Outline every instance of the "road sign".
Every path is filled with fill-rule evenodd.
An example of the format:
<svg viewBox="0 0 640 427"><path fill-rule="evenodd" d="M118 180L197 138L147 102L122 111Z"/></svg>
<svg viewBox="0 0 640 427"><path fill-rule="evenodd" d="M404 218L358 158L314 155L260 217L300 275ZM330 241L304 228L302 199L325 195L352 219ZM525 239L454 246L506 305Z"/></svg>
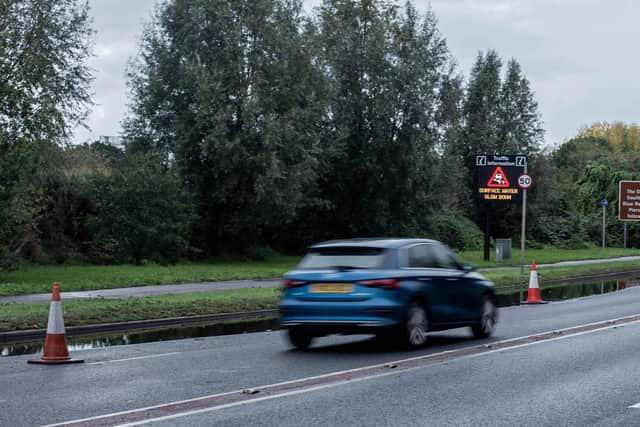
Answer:
<svg viewBox="0 0 640 427"><path fill-rule="evenodd" d="M599 203L600 207L604 207L603 208L608 206L608 201L604 198L599 201Z"/></svg>
<svg viewBox="0 0 640 427"><path fill-rule="evenodd" d="M524 174L518 177L518 184L520 188L524 189L528 189L532 184L532 180L530 176L528 175Z"/></svg>
<svg viewBox="0 0 640 427"><path fill-rule="evenodd" d="M491 188L509 188L510 184L506 175L500 166L496 166L492 174L490 179L488 180L486 185Z"/></svg>
<svg viewBox="0 0 640 427"><path fill-rule="evenodd" d="M640 181L619 181L619 208L618 210L619 220L624 221L640 221Z"/></svg>
<svg viewBox="0 0 640 427"><path fill-rule="evenodd" d="M518 185L518 177L526 173L527 161L527 157L522 155L489 155L483 154L476 156L476 183L481 200L487 201L506 202L518 202L522 200L522 190Z"/></svg>

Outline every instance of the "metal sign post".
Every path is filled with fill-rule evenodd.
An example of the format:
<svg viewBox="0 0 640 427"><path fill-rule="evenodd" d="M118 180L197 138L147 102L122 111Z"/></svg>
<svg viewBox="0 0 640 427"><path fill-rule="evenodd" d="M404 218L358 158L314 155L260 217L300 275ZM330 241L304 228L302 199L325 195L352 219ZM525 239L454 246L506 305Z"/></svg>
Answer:
<svg viewBox="0 0 640 427"><path fill-rule="evenodd" d="M606 208L607 207L603 206L602 210L603 216L603 220L602 218L603 223L602 228L602 246L603 250L605 248L606 232Z"/></svg>
<svg viewBox="0 0 640 427"><path fill-rule="evenodd" d="M602 208L602 246L603 250L605 248L606 236L606 208L608 205L608 201L603 197L600 201L599 203Z"/></svg>
<svg viewBox="0 0 640 427"><path fill-rule="evenodd" d="M627 224L626 222L624 224L623 239L624 243L623 246L626 250L627 246L627 237L628 235Z"/></svg>
<svg viewBox="0 0 640 427"><path fill-rule="evenodd" d="M526 217L527 195L527 188L531 185L532 181L530 177L527 174L527 166L525 162L524 171L524 175L519 176L518 182L519 186L523 189L522 206L521 236L521 242L520 265L520 271L521 275L524 274L524 259L525 247L526 225Z"/></svg>

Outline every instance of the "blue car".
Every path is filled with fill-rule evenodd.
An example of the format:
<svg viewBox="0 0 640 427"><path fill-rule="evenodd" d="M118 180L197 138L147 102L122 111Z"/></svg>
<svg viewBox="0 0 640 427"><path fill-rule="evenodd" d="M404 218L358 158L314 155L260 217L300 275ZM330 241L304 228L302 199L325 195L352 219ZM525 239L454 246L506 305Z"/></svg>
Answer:
<svg viewBox="0 0 640 427"><path fill-rule="evenodd" d="M421 347L426 341L428 332L469 326L476 338L487 338L493 333L498 318L493 284L467 264L461 262L450 249L438 241L422 239L352 239L326 242L312 246L296 268L284 275L284 291L280 305L281 327L285 329L293 346L303 350L312 344L313 338L335 333L344 334L374 333L379 336L399 338L410 347Z"/></svg>

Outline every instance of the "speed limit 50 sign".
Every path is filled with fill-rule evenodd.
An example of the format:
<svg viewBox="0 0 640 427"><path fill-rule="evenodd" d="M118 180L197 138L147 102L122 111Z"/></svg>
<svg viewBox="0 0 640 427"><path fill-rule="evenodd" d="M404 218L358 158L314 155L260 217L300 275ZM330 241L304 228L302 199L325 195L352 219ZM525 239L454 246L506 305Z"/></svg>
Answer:
<svg viewBox="0 0 640 427"><path fill-rule="evenodd" d="M530 176L525 174L519 176L518 180L518 184L520 188L525 189L529 188L532 184L532 180Z"/></svg>

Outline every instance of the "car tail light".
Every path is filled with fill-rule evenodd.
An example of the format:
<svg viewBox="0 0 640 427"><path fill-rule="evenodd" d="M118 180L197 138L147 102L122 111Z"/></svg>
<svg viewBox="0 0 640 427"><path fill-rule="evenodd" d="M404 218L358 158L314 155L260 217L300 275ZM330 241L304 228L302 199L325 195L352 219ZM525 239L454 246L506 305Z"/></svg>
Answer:
<svg viewBox="0 0 640 427"><path fill-rule="evenodd" d="M364 281L360 282L361 285L371 287L377 287L387 289L396 289L398 286L398 280L394 279L379 279L375 280Z"/></svg>
<svg viewBox="0 0 640 427"><path fill-rule="evenodd" d="M302 286L306 284L306 282L297 280L286 279L284 280L283 280L282 284L284 288L292 288Z"/></svg>

